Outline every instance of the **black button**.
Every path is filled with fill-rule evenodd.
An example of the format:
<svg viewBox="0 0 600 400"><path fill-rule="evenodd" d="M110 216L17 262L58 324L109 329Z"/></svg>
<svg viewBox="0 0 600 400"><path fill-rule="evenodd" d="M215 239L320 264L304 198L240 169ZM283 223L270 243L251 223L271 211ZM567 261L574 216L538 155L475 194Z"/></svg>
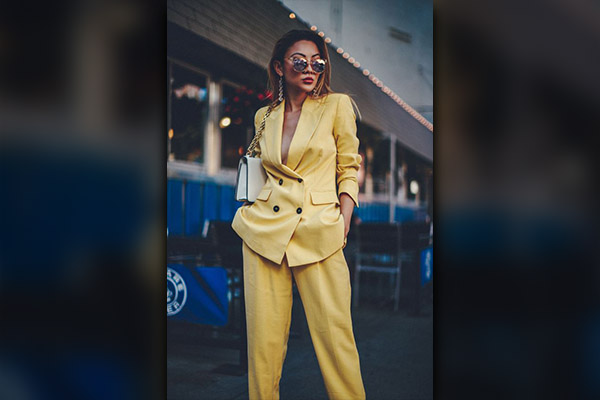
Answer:
<svg viewBox="0 0 600 400"><path fill-rule="evenodd" d="M279 206L275 205L273 208L274 212L278 212L279 210Z"/></svg>
<svg viewBox="0 0 600 400"><path fill-rule="evenodd" d="M283 179L280 179L279 181L279 185L282 185L283 183Z"/></svg>
<svg viewBox="0 0 600 400"><path fill-rule="evenodd" d="M299 183L302 183L303 179L301 178L299 178L297 179Z"/></svg>
<svg viewBox="0 0 600 400"><path fill-rule="evenodd" d="M299 214L303 213L302 212L302 208L297 208L296 212Z"/></svg>

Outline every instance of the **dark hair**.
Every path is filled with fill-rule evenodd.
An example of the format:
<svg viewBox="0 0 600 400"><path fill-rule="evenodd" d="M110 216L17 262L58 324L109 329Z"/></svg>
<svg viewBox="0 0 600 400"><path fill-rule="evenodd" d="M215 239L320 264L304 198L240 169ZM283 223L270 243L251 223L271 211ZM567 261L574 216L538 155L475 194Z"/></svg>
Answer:
<svg viewBox="0 0 600 400"><path fill-rule="evenodd" d="M331 71L330 62L328 50L323 38L319 36L315 33L309 30L291 30L282 36L276 43L272 53L268 68L268 88L273 94L273 100L272 107L278 103L277 96L279 88L279 76L276 72L274 64L277 60L283 65L285 53L295 43L302 40L307 40L315 43L322 59L326 61L324 72L318 76L315 91L317 98L323 94L333 93L330 87Z"/></svg>

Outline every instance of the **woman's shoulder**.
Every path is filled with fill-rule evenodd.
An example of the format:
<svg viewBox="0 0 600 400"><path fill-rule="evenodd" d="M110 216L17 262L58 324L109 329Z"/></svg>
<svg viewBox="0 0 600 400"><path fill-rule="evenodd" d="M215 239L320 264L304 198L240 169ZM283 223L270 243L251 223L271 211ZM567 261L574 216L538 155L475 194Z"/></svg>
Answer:
<svg viewBox="0 0 600 400"><path fill-rule="evenodd" d="M345 101L348 100L349 102L350 97L348 94L344 93L330 93L326 95L325 95L323 99L328 103L337 104L341 101Z"/></svg>
<svg viewBox="0 0 600 400"><path fill-rule="evenodd" d="M349 95L344 93L329 93L317 99L321 106L325 106L327 108L337 109L341 106L347 104L351 104L351 100Z"/></svg>
<svg viewBox="0 0 600 400"><path fill-rule="evenodd" d="M332 93L328 95L331 108L335 107L337 114L342 115L346 115L351 116L354 120L358 115L360 119L360 113L358 107L353 99L349 94L343 93Z"/></svg>
<svg viewBox="0 0 600 400"><path fill-rule="evenodd" d="M268 105L266 106L264 106L258 109L255 114L255 124L259 123L262 119L267 111L269 107Z"/></svg>
<svg viewBox="0 0 600 400"><path fill-rule="evenodd" d="M268 106L264 106L260 108L256 111L256 116L261 115L261 116L265 114L269 106L267 105Z"/></svg>

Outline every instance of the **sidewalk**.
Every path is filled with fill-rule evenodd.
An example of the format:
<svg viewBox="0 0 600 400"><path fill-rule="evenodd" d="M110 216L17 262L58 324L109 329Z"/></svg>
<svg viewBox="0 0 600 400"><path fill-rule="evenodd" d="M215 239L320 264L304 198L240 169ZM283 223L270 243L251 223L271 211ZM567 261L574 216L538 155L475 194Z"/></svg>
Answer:
<svg viewBox="0 0 600 400"><path fill-rule="evenodd" d="M394 313L390 304L380 305L366 302L353 310L354 331L360 356L363 379L368 400L424 400L433 398L433 321L431 304L424 305L422 316L408 316L405 310ZM210 372L215 368L226 363L238 363L239 351L201 345L195 340L193 326L170 323L168 341L167 382L167 399L172 400L240 400L247 399L247 375L237 377ZM301 307L295 301L293 314L292 333L304 330L300 336L290 335L280 388L281 400L328 400L322 378Z"/></svg>

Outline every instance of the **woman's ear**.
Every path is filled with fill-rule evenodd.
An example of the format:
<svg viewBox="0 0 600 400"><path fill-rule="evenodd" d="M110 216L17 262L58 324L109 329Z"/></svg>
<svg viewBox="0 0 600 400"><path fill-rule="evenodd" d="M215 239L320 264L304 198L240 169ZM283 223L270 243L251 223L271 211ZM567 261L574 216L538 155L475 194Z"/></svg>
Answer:
<svg viewBox="0 0 600 400"><path fill-rule="evenodd" d="M280 61L276 60L273 63L274 68L277 73L279 76L283 76L283 72L282 67Z"/></svg>

